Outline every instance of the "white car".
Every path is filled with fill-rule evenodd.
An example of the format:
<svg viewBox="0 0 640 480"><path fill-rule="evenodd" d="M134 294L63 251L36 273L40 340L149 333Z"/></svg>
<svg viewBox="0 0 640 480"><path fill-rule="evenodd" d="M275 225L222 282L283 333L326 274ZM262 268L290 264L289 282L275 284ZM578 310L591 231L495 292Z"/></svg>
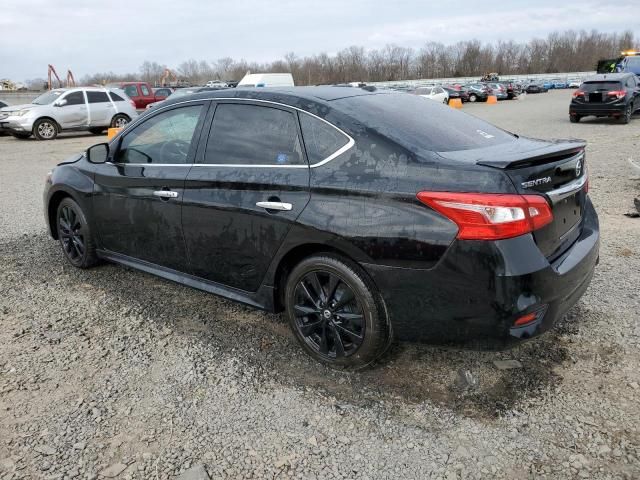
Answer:
<svg viewBox="0 0 640 480"><path fill-rule="evenodd" d="M422 97L442 103L447 104L449 100L449 93L440 86L434 86L430 87L420 87L416 89L413 93Z"/></svg>
<svg viewBox="0 0 640 480"><path fill-rule="evenodd" d="M291 73L265 73L263 74L248 74L243 77L238 84L237 87L294 87L294 81Z"/></svg>
<svg viewBox="0 0 640 480"><path fill-rule="evenodd" d="M568 88L578 88L580 87L582 82L578 79L570 79L568 83Z"/></svg>
<svg viewBox="0 0 640 480"><path fill-rule="evenodd" d="M27 139L32 135L39 140L54 140L61 131L88 131L95 134L100 134L110 127L123 127L138 116L134 102L121 90L117 88L81 87L79 88L55 89L41 95L28 104L10 106L0 109L0 132L7 132L20 139Z"/></svg>
<svg viewBox="0 0 640 480"><path fill-rule="evenodd" d="M208 81L205 86L209 88L224 88L228 87L228 84L226 82L218 81Z"/></svg>

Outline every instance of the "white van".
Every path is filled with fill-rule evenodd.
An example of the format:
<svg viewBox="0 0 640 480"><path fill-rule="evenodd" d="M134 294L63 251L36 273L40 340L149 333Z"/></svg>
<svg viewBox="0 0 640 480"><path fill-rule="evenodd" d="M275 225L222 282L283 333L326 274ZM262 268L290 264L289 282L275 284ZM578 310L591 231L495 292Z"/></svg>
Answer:
<svg viewBox="0 0 640 480"><path fill-rule="evenodd" d="M293 87L294 83L293 76L289 73L265 73L261 74L246 74L238 84L237 87Z"/></svg>

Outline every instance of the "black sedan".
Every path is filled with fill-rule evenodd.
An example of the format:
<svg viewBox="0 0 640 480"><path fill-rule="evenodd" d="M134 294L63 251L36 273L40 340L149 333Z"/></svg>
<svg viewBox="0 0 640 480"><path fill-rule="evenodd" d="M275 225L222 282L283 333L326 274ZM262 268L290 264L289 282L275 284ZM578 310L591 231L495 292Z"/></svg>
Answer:
<svg viewBox="0 0 640 480"><path fill-rule="evenodd" d="M549 90L541 84L535 83L530 83L525 87L524 91L529 94L541 93L545 93Z"/></svg>
<svg viewBox="0 0 640 480"><path fill-rule="evenodd" d="M469 101L469 93L467 90L460 88L456 88L447 86L443 86L443 88L449 95L449 102L451 99L458 98L464 103Z"/></svg>
<svg viewBox="0 0 640 480"><path fill-rule="evenodd" d="M357 369L368 365L381 355L393 339L442 343L472 342L483 347L509 345L544 332L580 298L590 282L598 257L599 233L597 216L587 192L584 143L572 141L551 142L522 138L443 105L402 93L335 87L302 87L285 89L249 89L199 93L163 103L132 122L108 144L98 144L58 165L49 175L44 193L45 218L52 237L58 240L69 263L85 269L106 259L272 312L284 311L296 338L311 356L334 367Z"/></svg>

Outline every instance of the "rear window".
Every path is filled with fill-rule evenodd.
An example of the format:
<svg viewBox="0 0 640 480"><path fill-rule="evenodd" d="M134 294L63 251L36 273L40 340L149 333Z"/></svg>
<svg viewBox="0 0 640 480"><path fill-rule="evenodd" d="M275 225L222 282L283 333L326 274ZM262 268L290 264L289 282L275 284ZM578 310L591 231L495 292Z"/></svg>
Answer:
<svg viewBox="0 0 640 480"><path fill-rule="evenodd" d="M514 136L488 123L435 102L419 96L399 93L400 94L379 94L358 96L341 99L336 101L344 113L402 145L433 151L455 151L487 147L516 140Z"/></svg>
<svg viewBox="0 0 640 480"><path fill-rule="evenodd" d="M602 81L600 82L586 82L581 86L581 90L588 93L600 91L610 91L621 90L622 86L620 82L606 81Z"/></svg>

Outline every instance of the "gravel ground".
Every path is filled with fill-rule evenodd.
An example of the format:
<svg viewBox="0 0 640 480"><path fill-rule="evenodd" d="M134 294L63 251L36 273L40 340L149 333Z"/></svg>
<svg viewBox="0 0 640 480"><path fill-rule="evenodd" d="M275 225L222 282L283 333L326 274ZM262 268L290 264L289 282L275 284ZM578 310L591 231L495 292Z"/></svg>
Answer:
<svg viewBox="0 0 640 480"><path fill-rule="evenodd" d="M510 351L495 353L445 349L421 345L395 345L380 365L358 374L337 373L312 362L300 351L282 318L260 312L120 266L106 265L84 272L67 266L57 244L46 236L40 202L44 175L53 165L99 139L89 135L66 135L53 142L20 141L0 136L0 455L0 479L174 478L194 466L204 466L211 478L444 478L640 478L640 329L638 325L640 270L640 219L625 218L640 190L640 180L628 163L639 158L640 117L625 126L604 119L569 124L567 110L570 91L557 91L493 105L466 105L464 110L517 133L544 138L577 137L589 140L590 193L600 216L602 233L601 262L587 294L552 332ZM497 369L495 360L518 360L520 368Z"/></svg>

